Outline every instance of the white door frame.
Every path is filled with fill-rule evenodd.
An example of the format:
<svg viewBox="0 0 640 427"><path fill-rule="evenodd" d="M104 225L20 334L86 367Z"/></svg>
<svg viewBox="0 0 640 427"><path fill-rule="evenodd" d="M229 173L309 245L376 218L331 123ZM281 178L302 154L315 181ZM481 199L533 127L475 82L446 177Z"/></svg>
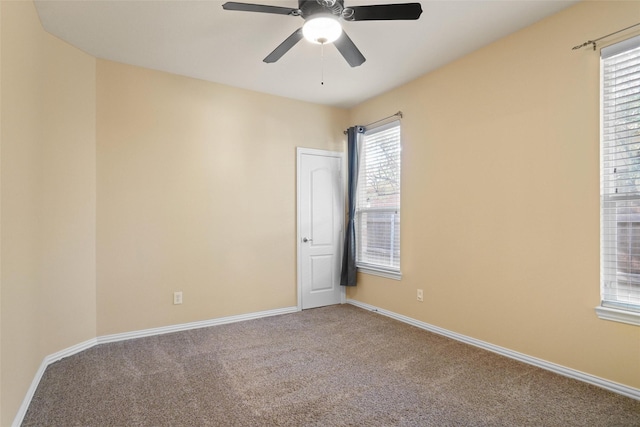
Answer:
<svg viewBox="0 0 640 427"><path fill-rule="evenodd" d="M297 270L297 310L302 312L302 288L301 265L301 250L302 236L300 235L301 219L301 211L299 203L301 199L300 168L301 156L305 154L310 155L316 155L339 158L342 165L342 171L344 171L344 153L342 152L324 150L301 147L297 147L296 172L296 211L297 222L296 226ZM346 287L341 286L341 304L346 303ZM345 177L347 173L341 173L340 181L343 188L343 195L346 187ZM339 249L339 259L342 260L343 246L342 244ZM344 211L343 214L343 231L342 236L344 239Z"/></svg>

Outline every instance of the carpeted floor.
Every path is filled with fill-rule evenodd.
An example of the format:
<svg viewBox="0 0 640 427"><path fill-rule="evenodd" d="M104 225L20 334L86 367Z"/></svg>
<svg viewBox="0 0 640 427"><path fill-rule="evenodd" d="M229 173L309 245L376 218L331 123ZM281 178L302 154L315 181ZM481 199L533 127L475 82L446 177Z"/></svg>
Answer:
<svg viewBox="0 0 640 427"><path fill-rule="evenodd" d="M640 402L439 336L371 312L347 305L308 310L298 313L108 344L100 345L52 364L46 371L24 420L25 426L640 426Z"/></svg>

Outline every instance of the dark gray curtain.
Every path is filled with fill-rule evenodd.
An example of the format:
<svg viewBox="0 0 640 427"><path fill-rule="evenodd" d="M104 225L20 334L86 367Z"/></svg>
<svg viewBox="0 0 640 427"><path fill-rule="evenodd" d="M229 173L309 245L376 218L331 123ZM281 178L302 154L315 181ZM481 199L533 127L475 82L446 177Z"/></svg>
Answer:
<svg viewBox="0 0 640 427"><path fill-rule="evenodd" d="M348 159L348 198L347 202L348 206L348 220L346 229L344 246L340 284L343 286L356 286L356 246L355 223L355 209L357 190L359 152L358 139L358 134L363 132L363 128L360 125L347 129L348 145L347 149Z"/></svg>

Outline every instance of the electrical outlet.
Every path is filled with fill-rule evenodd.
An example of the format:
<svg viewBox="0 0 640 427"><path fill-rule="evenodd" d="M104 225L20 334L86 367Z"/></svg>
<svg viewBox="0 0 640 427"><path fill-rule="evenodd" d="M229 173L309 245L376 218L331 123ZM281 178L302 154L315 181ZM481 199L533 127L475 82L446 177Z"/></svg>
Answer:
<svg viewBox="0 0 640 427"><path fill-rule="evenodd" d="M417 301L423 302L423 291L422 289L418 289L417 292Z"/></svg>
<svg viewBox="0 0 640 427"><path fill-rule="evenodd" d="M179 292L174 292L173 299L173 304L175 305L182 304L183 300L183 295L181 291Z"/></svg>

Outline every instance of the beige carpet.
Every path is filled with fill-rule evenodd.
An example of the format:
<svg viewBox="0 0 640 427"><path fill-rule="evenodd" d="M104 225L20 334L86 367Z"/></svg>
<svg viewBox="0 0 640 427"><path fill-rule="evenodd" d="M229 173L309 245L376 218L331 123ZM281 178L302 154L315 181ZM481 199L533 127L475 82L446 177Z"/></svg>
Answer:
<svg viewBox="0 0 640 427"><path fill-rule="evenodd" d="M460 343L349 305L303 311L298 313L97 346L51 365L46 371L24 420L23 426L640 426L640 402Z"/></svg>

